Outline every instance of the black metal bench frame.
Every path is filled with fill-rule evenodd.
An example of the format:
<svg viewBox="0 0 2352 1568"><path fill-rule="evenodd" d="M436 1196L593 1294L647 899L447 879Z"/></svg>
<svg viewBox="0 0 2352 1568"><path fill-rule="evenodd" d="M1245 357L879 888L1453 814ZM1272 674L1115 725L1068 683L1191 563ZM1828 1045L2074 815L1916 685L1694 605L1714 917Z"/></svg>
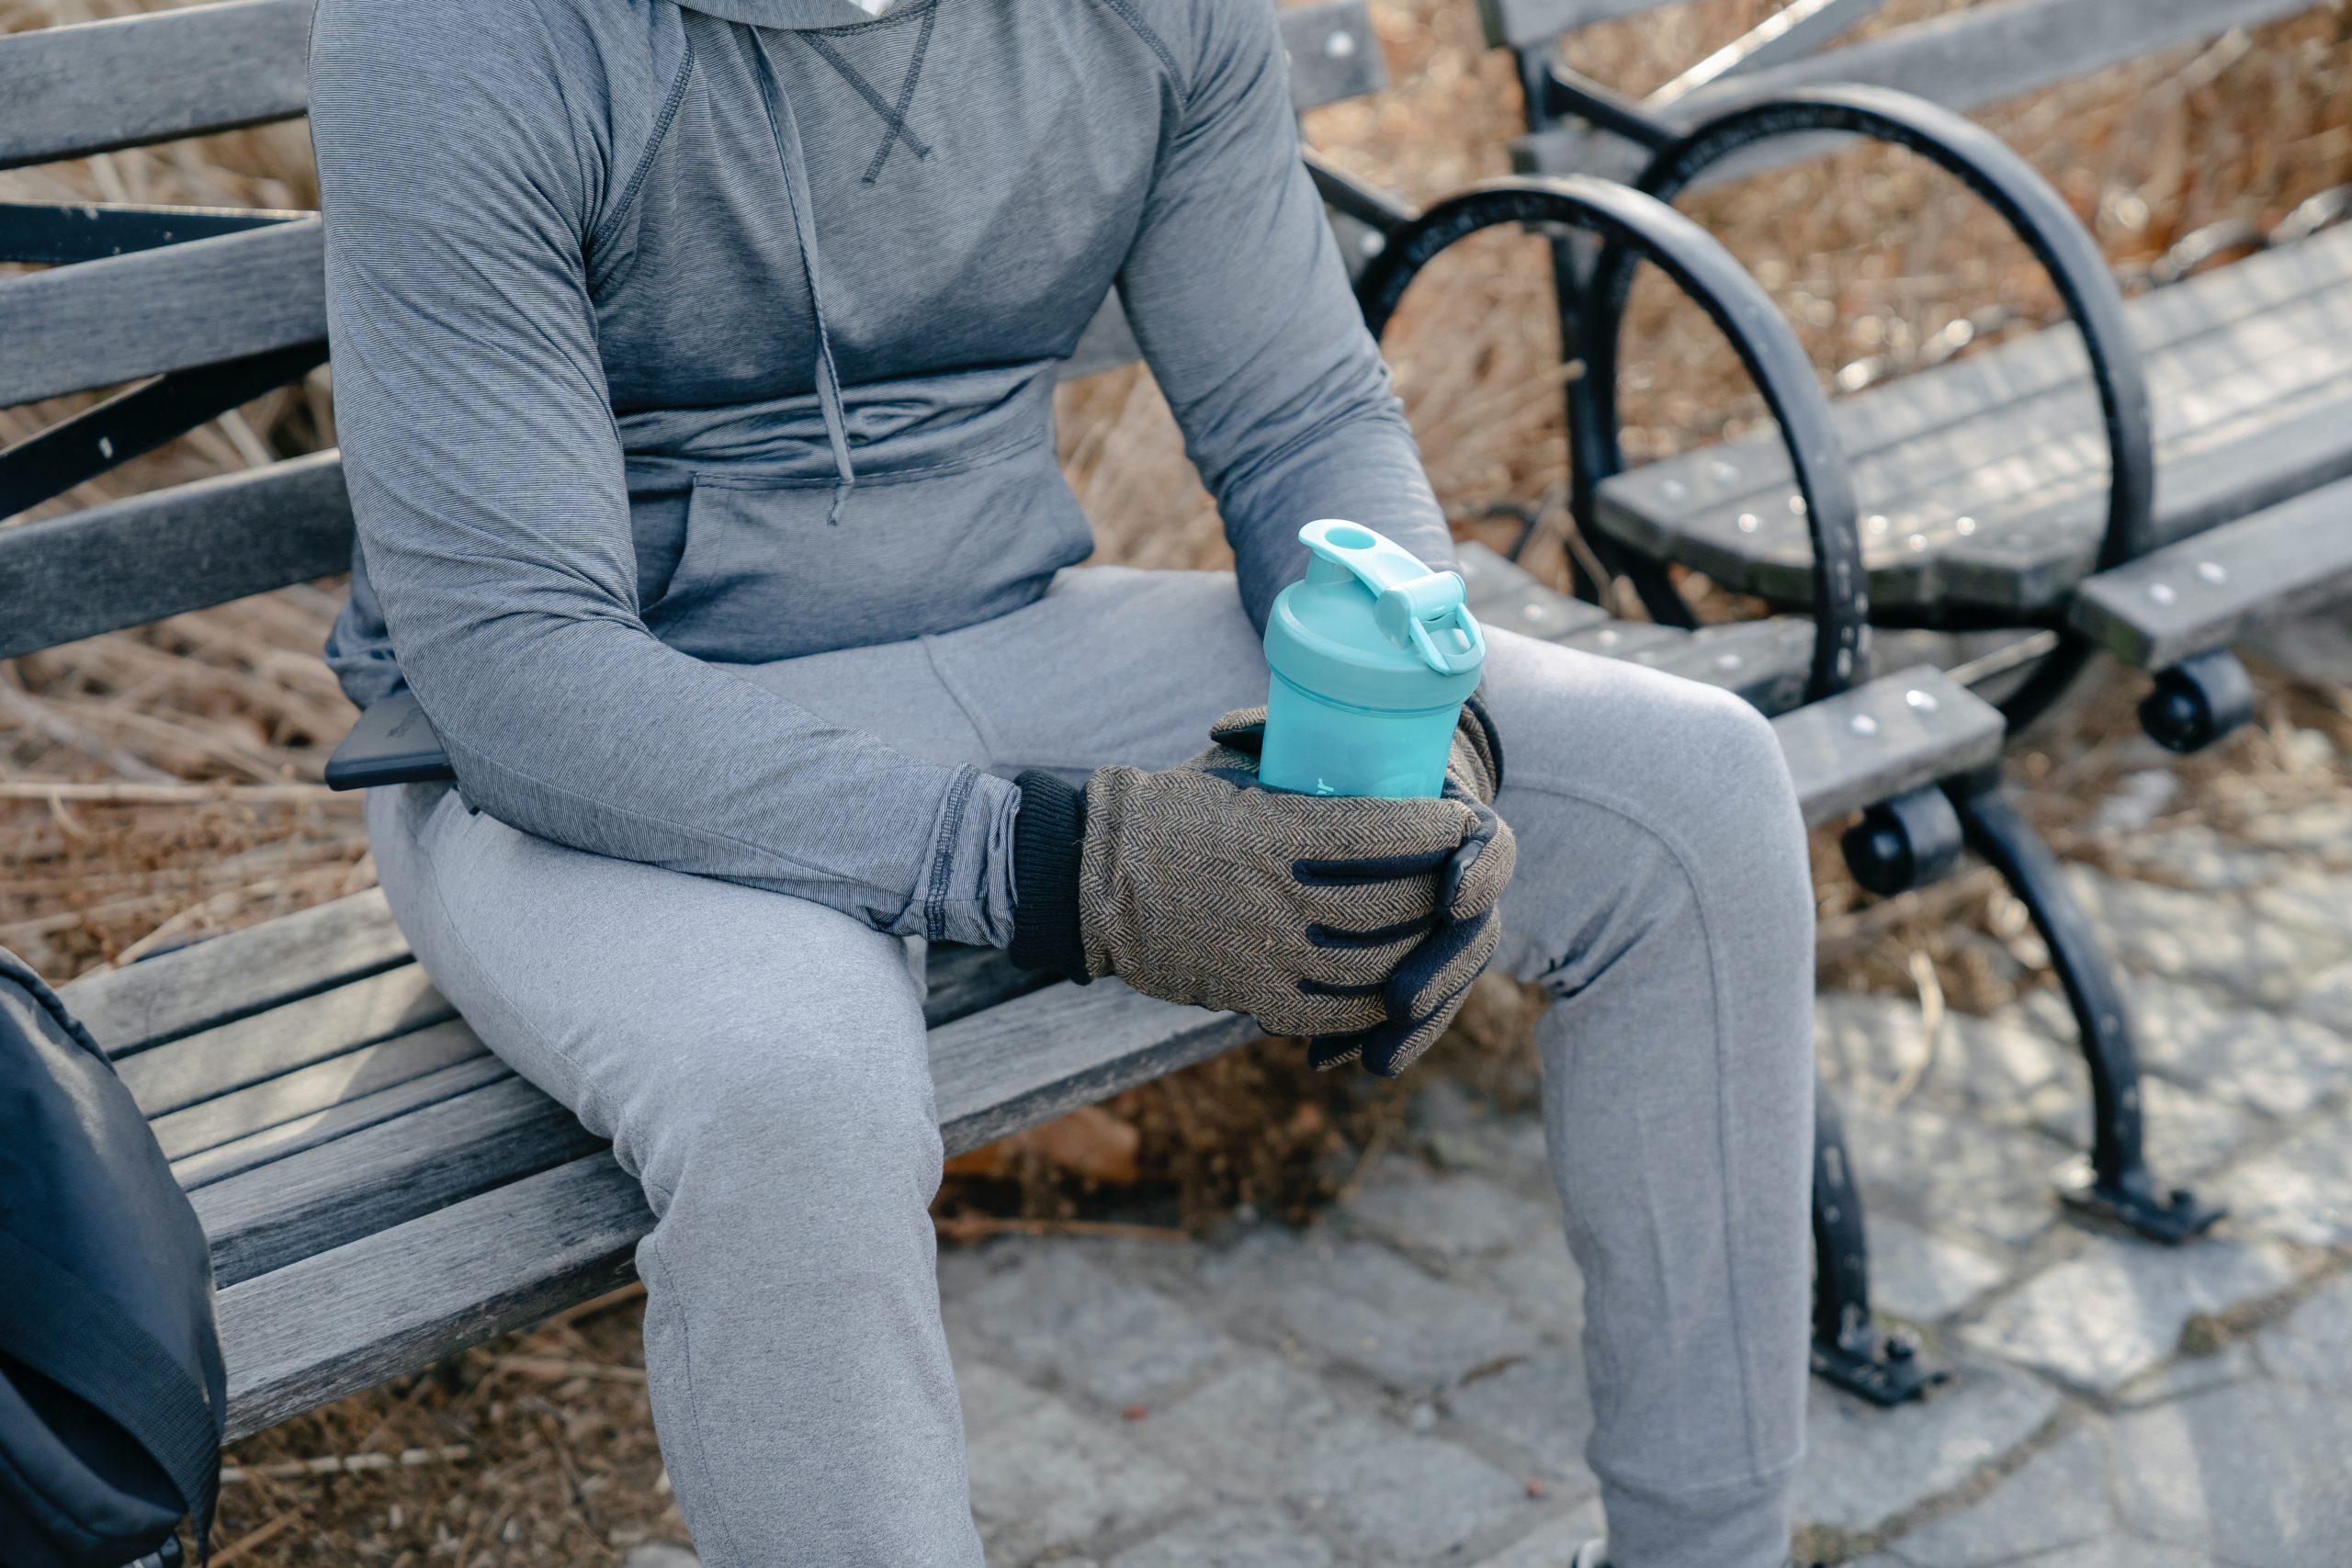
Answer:
<svg viewBox="0 0 2352 1568"><path fill-rule="evenodd" d="M1924 155L1986 203L2036 256L2082 335L2109 456L2107 512L2091 581L2040 616L1997 615L1938 603L1880 613L1881 623L1947 630L2030 626L2027 672L1999 705L2017 728L2054 705L2100 647L2118 648L2120 615L2102 583L2164 546L2154 523L2154 454L2147 385L2119 289L2096 245L2061 198L2008 147L1948 107L1885 86L1836 85L1842 65L1867 81L1894 80L1966 105L2119 62L2165 43L2302 9L2270 0L2234 0L2199 9L2171 0L2125 8L2109 0L2012 0L1824 56L1812 51L1877 8L1878 0L1797 0L1736 43L1638 104L1573 71L1560 55L1557 34L1593 21L1652 9L1659 0L1484 0L1491 40L1515 51L1532 132L1520 148L1523 166L1596 162L1629 172L1634 186L1669 202L1732 163L1731 174L1817 147L1824 132L1890 141ZM1866 888L1885 897L1925 884L1948 870L1964 845L1995 867L2020 899L2045 940L2075 1018L2093 1093L2093 1140L2086 1170L2060 1187L2067 1203L2162 1243L2180 1243L2208 1231L2223 1211L2157 1181L2146 1162L2139 1075L2130 1023L2113 973L2056 860L2001 793L1996 769L1874 806L1846 839L1848 862ZM1610 534L1596 501L1613 475L1620 331L1640 254L1614 243L1599 249L1555 242L1554 254L1565 355L1584 356L1587 373L1568 385L1572 517L1607 570L1628 577L1654 618L1688 626L1692 618L1657 556ZM2151 736L2177 751L2208 744L2251 715L2251 685L2243 669L2217 640L2192 645L2161 663L2141 716ZM2172 267L2174 276L2242 235L2207 235ZM2015 42L2038 29L2064 38L2046 57L2023 57ZM2282 611L2324 592L2307 585L2274 599ZM2335 209L2304 217L2314 231ZM1799 138L1789 153L1764 144Z"/></svg>

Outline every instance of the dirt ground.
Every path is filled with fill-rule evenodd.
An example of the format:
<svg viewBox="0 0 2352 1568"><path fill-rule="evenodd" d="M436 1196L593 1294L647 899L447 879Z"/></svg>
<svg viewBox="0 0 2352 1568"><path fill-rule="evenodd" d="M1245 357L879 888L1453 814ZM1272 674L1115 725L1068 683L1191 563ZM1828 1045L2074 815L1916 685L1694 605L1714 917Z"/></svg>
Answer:
<svg viewBox="0 0 2352 1568"><path fill-rule="evenodd" d="M354 716L316 657L340 593L329 581L0 664L0 940L56 980L356 891L373 880L356 805L319 784L324 756ZM683 1540L647 1417L635 1297L625 1292L239 1444L225 1500L218 1563L599 1563L647 1540ZM2341 5L2004 105L1981 116L2056 183L2127 276L2191 231L2227 218L2271 224L2314 193L2352 180L2352 10ZM1271 1042L1122 1097L1100 1111L960 1160L939 1213L949 1242L1027 1227L1199 1228L1245 1204L1302 1221L1377 1160L1402 1116L1397 1095L1356 1077L1312 1077ZM1774 293L1825 376L1849 384L1919 363L1948 322L1996 308L2013 332L2050 320L2056 305L2030 261L1978 205L1905 153L1862 149L1687 202ZM1559 367L1541 242L1497 232L1451 253L1413 289L1387 346L1436 485L1463 535L1504 539L1485 509L1503 500L1553 504L1566 476ZM1374 0L1392 88L1308 117L1308 138L1340 164L1418 201L1504 171L1521 110L1509 59L1484 48L1470 0ZM1981 1010L2049 978L2018 908L1986 875L1967 874L1890 904L1862 898L1825 836L1815 855L1828 978ZM1061 389L1060 449L1105 561L1204 567L1227 558L1212 509L1150 378L1124 369ZM315 206L305 134L299 122L0 175L0 199L145 200L273 207ZM2222 829L2346 784L2334 759L2352 752L2346 697L2261 671L2262 721L2221 750L2180 765L2172 806ZM1628 330L1627 449L1635 459L1669 454L1759 418L1762 407L1706 322L1653 278L1640 286ZM2130 716L2131 682L2100 682L2013 753L2031 807L2063 849L2098 858L2090 808L2149 761ZM333 445L325 370L75 491L33 516ZM1647 90L1776 8L1775 0L1696 0L1643 23L1598 28L1573 43L1577 64L1623 89ZM1496 981L1428 1065L1506 1101L1530 1092L1526 998ZM143 9L113 0L0 0L0 31ZM0 445L24 437L88 400L0 412ZM1954 0L1892 0L1871 31L1961 7ZM1739 603L1694 582L1711 616L1741 614ZM1556 546L1532 564L1564 577Z"/></svg>

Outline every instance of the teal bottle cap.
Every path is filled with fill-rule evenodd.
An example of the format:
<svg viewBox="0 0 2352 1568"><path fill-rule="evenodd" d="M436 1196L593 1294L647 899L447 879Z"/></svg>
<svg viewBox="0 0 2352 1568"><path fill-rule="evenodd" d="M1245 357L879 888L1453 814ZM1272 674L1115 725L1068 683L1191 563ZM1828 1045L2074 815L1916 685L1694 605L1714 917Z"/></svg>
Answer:
<svg viewBox="0 0 2352 1568"><path fill-rule="evenodd" d="M1326 519L1306 524L1298 536L1311 553L1307 574L1279 594L1267 626L1265 649L1270 667L1292 683L1326 699L1368 708L1396 711L1430 708L1463 700L1478 683L1485 650L1483 633L1464 604L1464 581L1453 570L1436 570L1371 528L1342 520Z"/></svg>

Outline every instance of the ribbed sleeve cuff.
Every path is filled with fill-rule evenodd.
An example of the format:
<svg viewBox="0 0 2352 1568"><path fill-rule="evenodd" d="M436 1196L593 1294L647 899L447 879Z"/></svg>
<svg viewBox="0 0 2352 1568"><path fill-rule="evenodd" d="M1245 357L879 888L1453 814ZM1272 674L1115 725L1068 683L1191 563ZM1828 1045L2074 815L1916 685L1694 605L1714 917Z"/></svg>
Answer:
<svg viewBox="0 0 2352 1568"><path fill-rule="evenodd" d="M1084 792L1041 770L1027 770L1015 778L1022 795L1013 832L1014 921L1007 954L1018 967L1052 972L1083 983L1089 978L1079 908L1080 873L1085 832Z"/></svg>

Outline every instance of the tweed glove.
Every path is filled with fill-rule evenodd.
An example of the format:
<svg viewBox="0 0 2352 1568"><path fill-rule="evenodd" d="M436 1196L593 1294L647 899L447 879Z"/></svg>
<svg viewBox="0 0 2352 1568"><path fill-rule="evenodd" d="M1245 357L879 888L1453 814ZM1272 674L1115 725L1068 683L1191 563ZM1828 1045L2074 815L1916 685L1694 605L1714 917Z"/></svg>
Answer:
<svg viewBox="0 0 2352 1568"><path fill-rule="evenodd" d="M1465 1003L1469 987L1491 959L1500 937L1499 897L1515 866L1515 839L1491 807L1504 775L1500 738L1480 695L1464 702L1449 760L1443 797L1469 807L1476 821L1447 860L1441 897L1423 933L1381 984L1381 1021L1363 1030L1308 1038L1309 1062L1320 1069L1354 1060L1377 1076L1395 1077L1441 1038ZM1264 710L1250 710L1220 719L1212 738L1255 756L1262 733Z"/></svg>
<svg viewBox="0 0 2352 1568"><path fill-rule="evenodd" d="M1126 766L1098 770L1081 792L1044 773L1023 773L1014 855L1019 900L1011 953L1015 962L1087 980L1111 973L1156 998L1246 1013L1270 1032L1309 1036L1324 1066L1360 1057L1375 1071L1394 1073L1440 1032L1460 1002L1433 993L1464 987L1493 949L1493 936L1430 946L1437 933L1491 924L1492 906L1510 871L1508 833L1478 797L1498 771L1472 748L1464 780L1437 801L1320 797L1263 790L1255 776L1263 710L1227 714L1212 732L1221 743L1178 768L1150 774ZM1416 1021L1439 1017L1433 1029L1396 1028L1396 1004L1432 993ZM1396 980L1411 966L1409 995Z"/></svg>

